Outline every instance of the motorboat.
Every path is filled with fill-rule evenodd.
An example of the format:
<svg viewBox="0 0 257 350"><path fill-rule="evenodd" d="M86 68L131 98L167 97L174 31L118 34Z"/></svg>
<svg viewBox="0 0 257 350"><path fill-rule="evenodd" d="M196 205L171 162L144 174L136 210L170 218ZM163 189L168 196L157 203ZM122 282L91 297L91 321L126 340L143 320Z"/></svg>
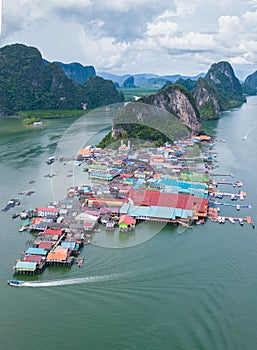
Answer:
<svg viewBox="0 0 257 350"><path fill-rule="evenodd" d="M242 218L239 218L238 220L240 225L243 226L244 224L244 222Z"/></svg>
<svg viewBox="0 0 257 350"><path fill-rule="evenodd" d="M55 161L55 157L49 157L46 161L47 164L51 164Z"/></svg>
<svg viewBox="0 0 257 350"><path fill-rule="evenodd" d="M20 200L18 199L13 199L9 200L5 208L2 209L3 212L5 212L14 207L20 205Z"/></svg>
<svg viewBox="0 0 257 350"><path fill-rule="evenodd" d="M17 218L20 214L21 213L16 213L12 215L12 219L13 219Z"/></svg>
<svg viewBox="0 0 257 350"><path fill-rule="evenodd" d="M8 280L7 284L11 286L19 287L20 286L24 284L24 281L19 280L15 279L11 279L13 280Z"/></svg>
<svg viewBox="0 0 257 350"><path fill-rule="evenodd" d="M235 224L235 220L231 217L230 217L227 219L231 222L229 223Z"/></svg>

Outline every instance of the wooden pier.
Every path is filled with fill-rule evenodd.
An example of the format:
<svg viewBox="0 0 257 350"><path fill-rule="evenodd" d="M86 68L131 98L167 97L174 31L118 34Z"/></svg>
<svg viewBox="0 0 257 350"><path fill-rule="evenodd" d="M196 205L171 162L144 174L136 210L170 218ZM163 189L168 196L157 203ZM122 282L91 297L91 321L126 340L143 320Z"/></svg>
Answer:
<svg viewBox="0 0 257 350"><path fill-rule="evenodd" d="M245 218L241 217L223 216L219 215L219 213L217 209L215 208L209 208L208 212L208 216L211 221L218 222L218 218L220 218L226 221L227 220L228 222L231 218L232 219L235 221L244 221L250 225L254 228L255 228L254 222L250 216L246 216Z"/></svg>
<svg viewBox="0 0 257 350"><path fill-rule="evenodd" d="M212 193L214 198L219 198L219 194L221 197L221 195L223 196L227 196L231 198L238 199L233 197L237 197L241 200L242 200L246 197L247 193L245 191L241 191L238 193L231 193L218 191L212 190L208 191L211 193Z"/></svg>
<svg viewBox="0 0 257 350"><path fill-rule="evenodd" d="M228 174L220 174L210 173L210 176L219 176L226 177L230 177L234 178L234 175L232 173Z"/></svg>

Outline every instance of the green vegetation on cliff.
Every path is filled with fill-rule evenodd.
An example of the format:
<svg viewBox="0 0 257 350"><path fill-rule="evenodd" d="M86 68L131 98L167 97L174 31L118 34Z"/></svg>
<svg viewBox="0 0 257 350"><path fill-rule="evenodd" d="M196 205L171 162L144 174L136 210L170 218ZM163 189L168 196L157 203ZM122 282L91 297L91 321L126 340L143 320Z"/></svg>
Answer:
<svg viewBox="0 0 257 350"><path fill-rule="evenodd" d="M89 79L85 82L84 87L86 94L86 100L88 104L89 109L100 107L111 104L124 101L124 96L122 91L117 91L114 84L111 80L106 80L100 77L96 76L96 77Z"/></svg>
<svg viewBox="0 0 257 350"><path fill-rule="evenodd" d="M243 90L244 94L251 95L256 95L257 93L257 71L255 71L255 72L246 77L245 81L242 85Z"/></svg>
<svg viewBox="0 0 257 350"><path fill-rule="evenodd" d="M220 112L220 108L218 100L218 94L216 90L211 86L210 86L204 78L199 78L195 87L192 92L192 93L194 97L200 113L200 118L205 120L216 119L218 118Z"/></svg>
<svg viewBox="0 0 257 350"><path fill-rule="evenodd" d="M143 126L139 124L123 124L119 126L124 129L117 135L116 139L112 138L112 132L109 132L101 141L97 147L106 148L104 147L117 148L120 144L120 140L132 140L132 142L138 146L142 145L155 146L160 146L167 142L172 142L172 140L165 135L159 131L148 126Z"/></svg>
<svg viewBox="0 0 257 350"><path fill-rule="evenodd" d="M184 86L186 88L191 92L192 92L192 90L196 87L197 83L195 80L192 80L188 78L189 79L184 79L180 78L174 83Z"/></svg>
<svg viewBox="0 0 257 350"><path fill-rule="evenodd" d="M62 67L55 62L46 65L40 53L36 48L27 46L20 44L15 44L0 48L0 115L6 115L15 114L19 111L34 110L82 110L82 106L88 105L88 109L119 102L123 99L123 95L117 91L113 83L98 77L93 78L84 84L78 84L67 77Z"/></svg>
<svg viewBox="0 0 257 350"><path fill-rule="evenodd" d="M231 66L228 62L222 61L212 65L204 78L210 86L212 86L217 92L218 99L220 107L222 111L241 106L246 100L243 94L242 87L240 81L236 77L233 70Z"/></svg>
<svg viewBox="0 0 257 350"><path fill-rule="evenodd" d="M217 117L216 118L215 108L213 102L210 100L209 100L205 102L199 107L199 111L200 113L201 119L216 119Z"/></svg>
<svg viewBox="0 0 257 350"><path fill-rule="evenodd" d="M100 143L99 147L113 146L117 146L117 141L129 139L134 141L132 143L142 144L143 141L154 146L158 146L162 145L166 142L171 142L176 139L188 136L190 133L189 129L175 116L173 114L154 106L148 104L137 102L133 102L128 104L118 111L114 117L112 132L106 135Z"/></svg>

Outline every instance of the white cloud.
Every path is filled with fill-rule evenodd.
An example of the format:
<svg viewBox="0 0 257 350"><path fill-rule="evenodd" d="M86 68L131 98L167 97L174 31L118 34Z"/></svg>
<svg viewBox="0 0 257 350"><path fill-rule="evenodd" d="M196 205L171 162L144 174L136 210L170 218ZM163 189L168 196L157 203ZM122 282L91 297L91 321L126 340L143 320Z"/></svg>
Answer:
<svg viewBox="0 0 257 350"><path fill-rule="evenodd" d="M174 22L162 21L163 22L153 23L148 23L147 25L147 29L146 34L151 37L156 37L160 36L165 37L170 37L175 34L178 28L178 25L175 23Z"/></svg>
<svg viewBox="0 0 257 350"><path fill-rule="evenodd" d="M228 60L241 70L248 69L256 70L257 62L257 0L252 1L230 0L223 1L209 0L207 5L206 0L134 0L24 0L4 1L4 12L1 45L19 42L38 47L44 57L50 60L61 60L67 62L77 61L83 64L93 64L97 70L112 70L116 73L133 73L142 72L165 73L169 74L206 71L212 63L222 60Z"/></svg>

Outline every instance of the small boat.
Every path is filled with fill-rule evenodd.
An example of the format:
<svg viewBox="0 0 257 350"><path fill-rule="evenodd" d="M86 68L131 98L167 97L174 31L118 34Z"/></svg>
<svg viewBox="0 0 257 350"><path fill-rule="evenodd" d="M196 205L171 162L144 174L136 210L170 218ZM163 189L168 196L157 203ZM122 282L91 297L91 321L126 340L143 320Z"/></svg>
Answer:
<svg viewBox="0 0 257 350"><path fill-rule="evenodd" d="M37 121L39 122L35 122L34 121L33 126L40 126L44 123L41 121Z"/></svg>
<svg viewBox="0 0 257 350"><path fill-rule="evenodd" d="M238 198L236 194L231 194L231 200L237 200L237 198Z"/></svg>
<svg viewBox="0 0 257 350"><path fill-rule="evenodd" d="M53 176L57 176L55 174L51 173L44 175L45 178L52 178Z"/></svg>
<svg viewBox="0 0 257 350"><path fill-rule="evenodd" d="M240 208L240 205L236 205L236 208L239 212Z"/></svg>
<svg viewBox="0 0 257 350"><path fill-rule="evenodd" d="M13 279L12 280L8 280L7 283L8 285L18 287L24 284L24 281Z"/></svg>
<svg viewBox="0 0 257 350"><path fill-rule="evenodd" d="M225 217L221 217L221 223L224 224L225 222Z"/></svg>
<svg viewBox="0 0 257 350"><path fill-rule="evenodd" d="M12 219L13 219L17 218L20 214L21 213L16 213L12 215Z"/></svg>
<svg viewBox="0 0 257 350"><path fill-rule="evenodd" d="M46 161L47 164L51 164L55 161L55 157L49 157Z"/></svg>
<svg viewBox="0 0 257 350"><path fill-rule="evenodd" d="M231 217L230 217L227 219L231 222L229 223L235 224L235 220Z"/></svg>
<svg viewBox="0 0 257 350"><path fill-rule="evenodd" d="M14 207L20 205L20 200L18 199L13 199L9 200L6 206L4 206L6 207L1 210L4 212L5 212Z"/></svg>
<svg viewBox="0 0 257 350"><path fill-rule="evenodd" d="M28 191L27 193L26 191L26 196L30 196L36 191Z"/></svg>
<svg viewBox="0 0 257 350"><path fill-rule="evenodd" d="M106 225L106 230L114 230L115 228L115 222L107 222Z"/></svg>
<svg viewBox="0 0 257 350"><path fill-rule="evenodd" d="M81 267L84 261L84 259L79 259L78 262L78 267Z"/></svg>
<svg viewBox="0 0 257 350"><path fill-rule="evenodd" d="M240 225L243 226L244 224L243 219L241 218L238 219Z"/></svg>
<svg viewBox="0 0 257 350"><path fill-rule="evenodd" d="M27 230L29 226L22 226L19 230L19 232L22 232Z"/></svg>

